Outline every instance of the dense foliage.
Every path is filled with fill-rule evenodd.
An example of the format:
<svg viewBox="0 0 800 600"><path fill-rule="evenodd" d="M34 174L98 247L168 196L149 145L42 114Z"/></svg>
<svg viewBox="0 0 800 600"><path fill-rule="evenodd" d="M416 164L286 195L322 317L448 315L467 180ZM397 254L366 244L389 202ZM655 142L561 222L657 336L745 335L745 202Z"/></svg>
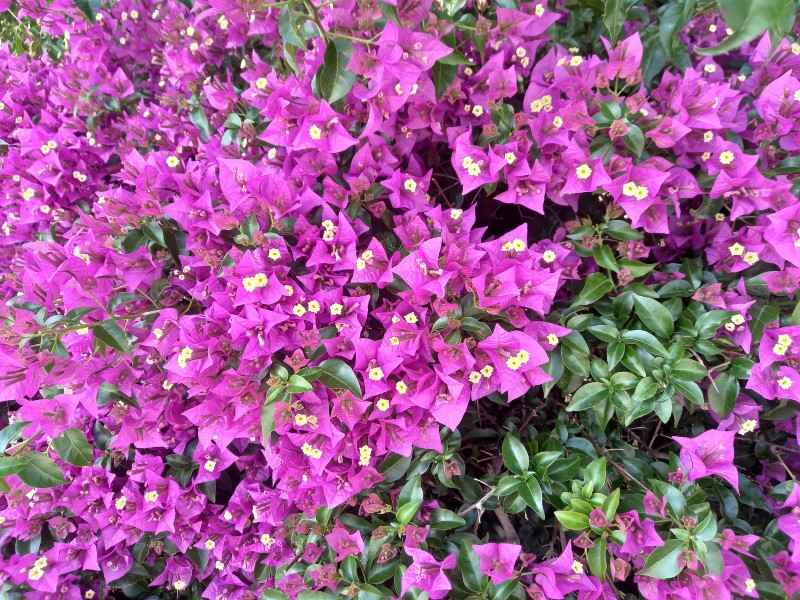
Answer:
<svg viewBox="0 0 800 600"><path fill-rule="evenodd" d="M14 599L138 599L509 598L779 599L800 596L800 303L800 45L792 0L631 1L565 0L179 0L0 0L0 297L0 597Z"/></svg>

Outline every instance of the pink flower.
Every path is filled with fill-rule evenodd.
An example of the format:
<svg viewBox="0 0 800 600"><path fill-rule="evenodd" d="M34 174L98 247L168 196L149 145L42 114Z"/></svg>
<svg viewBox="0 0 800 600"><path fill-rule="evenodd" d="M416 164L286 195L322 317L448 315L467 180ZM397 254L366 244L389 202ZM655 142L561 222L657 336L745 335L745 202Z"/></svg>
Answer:
<svg viewBox="0 0 800 600"><path fill-rule="evenodd" d="M700 478L712 475L717 475L728 481L738 494L738 472L733 463L734 454L733 443L735 431L708 430L694 438L687 438L673 435L673 440L681 445L680 458L682 463L688 470L688 481L694 481Z"/></svg>
<svg viewBox="0 0 800 600"><path fill-rule="evenodd" d="M456 556L452 554L446 557L443 561L439 562L430 553L414 548L406 548L404 552L414 560L402 577L401 595L405 594L410 588L417 588L427 593L432 600L437 600L446 597L452 586L443 571L447 569L453 569L456 564Z"/></svg>
<svg viewBox="0 0 800 600"><path fill-rule="evenodd" d="M338 524L325 538L329 545L336 553L336 563L351 555L357 555L364 552L364 545L360 532L349 533L342 525Z"/></svg>
<svg viewBox="0 0 800 600"><path fill-rule="evenodd" d="M480 545L473 545L472 548L480 558L480 562L481 574L488 575L495 585L514 577L514 567L521 551L521 546L515 544L501 543L491 543Z"/></svg>

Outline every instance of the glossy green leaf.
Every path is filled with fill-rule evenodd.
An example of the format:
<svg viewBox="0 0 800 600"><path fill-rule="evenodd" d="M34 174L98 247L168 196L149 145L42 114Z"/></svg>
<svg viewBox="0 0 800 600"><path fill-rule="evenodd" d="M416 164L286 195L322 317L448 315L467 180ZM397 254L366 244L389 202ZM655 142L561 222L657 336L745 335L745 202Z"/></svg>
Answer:
<svg viewBox="0 0 800 600"><path fill-rule="evenodd" d="M294 4L290 3L282 6L279 17L279 32L284 42L302 49L306 48L305 38L300 25L306 16L301 14L297 14L293 9Z"/></svg>
<svg viewBox="0 0 800 600"><path fill-rule="evenodd" d="M581 292L573 303L575 305L585 305L594 303L606 295L613 290L613 285L606 275L599 273L595 273L588 276Z"/></svg>
<svg viewBox="0 0 800 600"><path fill-rule="evenodd" d="M725 371L717 376L709 386L708 391L708 397L709 405L720 418L725 418L729 416L735 405L740 389L740 385L737 379L730 374L730 372Z"/></svg>
<svg viewBox="0 0 800 600"><path fill-rule="evenodd" d="M627 343L633 344L651 354L664 357L668 355L667 351L658 339L648 332L640 330L634 330L622 333L622 340Z"/></svg>
<svg viewBox="0 0 800 600"><path fill-rule="evenodd" d="M671 382L674 387L689 401L696 405L701 406L705 403L702 391L698 385L691 381L687 381L680 379L673 379Z"/></svg>
<svg viewBox="0 0 800 600"><path fill-rule="evenodd" d="M545 518L542 488L537 479L532 474L519 489L519 493L524 501L541 519Z"/></svg>
<svg viewBox="0 0 800 600"><path fill-rule="evenodd" d="M604 384L597 382L593 382L584 385L576 391L567 407L567 411L574 412L588 409L598 405L604 401L609 395L609 390Z"/></svg>
<svg viewBox="0 0 800 600"><path fill-rule="evenodd" d="M0 433L0 455L4 454L9 444L10 443L19 439L23 430L32 423L28 421L20 421L7 425Z"/></svg>
<svg viewBox="0 0 800 600"><path fill-rule="evenodd" d="M332 103L346 96L352 87L355 81L356 74L347 67L354 50L351 41L341 38L335 38L329 41L324 53L323 62L317 73L316 78L319 91L321 97Z"/></svg>
<svg viewBox="0 0 800 600"><path fill-rule="evenodd" d="M457 568L465 586L470 590L474 592L482 592L486 584L487 578L481 572L480 560L477 554L471 549L471 545L466 542L462 542L457 557Z"/></svg>
<svg viewBox="0 0 800 600"><path fill-rule="evenodd" d="M605 8L603 16L603 21L609 33L609 38L613 46L616 43L622 30L630 6L626 0L607 0L605 4Z"/></svg>
<svg viewBox="0 0 800 600"><path fill-rule="evenodd" d="M555 511L554 515L556 518L566 529L574 531L582 531L589 528L589 517L588 515L572 511Z"/></svg>
<svg viewBox="0 0 800 600"><path fill-rule="evenodd" d="M316 378L326 387L330 389L346 389L353 393L358 398L362 398L362 392L357 378L352 368L341 360L337 359L329 359L324 361L317 366Z"/></svg>
<svg viewBox="0 0 800 600"><path fill-rule="evenodd" d="M526 448L513 434L507 434L503 440L501 452L504 463L509 470L515 474L520 475L527 471L529 464L529 456Z"/></svg>
<svg viewBox="0 0 800 600"><path fill-rule="evenodd" d="M607 542L605 538L600 538L595 541L594 546L588 549L587 554L588 563L590 572L601 581L605 580L608 565L607 554Z"/></svg>
<svg viewBox="0 0 800 600"><path fill-rule="evenodd" d="M594 259L600 267L616 272L620 270L611 248L607 245L596 244L592 250Z"/></svg>
<svg viewBox="0 0 800 600"><path fill-rule="evenodd" d="M19 473L27 464L24 457L8 456L0 456L0 477L5 477Z"/></svg>
<svg viewBox="0 0 800 600"><path fill-rule="evenodd" d="M647 557L644 568L638 574L659 579L669 579L676 576L681 572L682 568L678 563L678 556L685 546L685 542L675 539L666 541L664 546L657 548Z"/></svg>
<svg viewBox="0 0 800 600"><path fill-rule="evenodd" d="M637 158L641 157L644 150L645 140L643 132L637 125L632 124L628 126L628 131L623 139L625 145L633 154Z"/></svg>
<svg viewBox="0 0 800 600"><path fill-rule="evenodd" d="M132 353L133 349L128 340L127 334L122 329L113 319L108 319L93 327L92 330L95 338L112 348L123 353Z"/></svg>
<svg viewBox="0 0 800 600"><path fill-rule="evenodd" d="M696 381L705 377L708 373L708 371L704 365L697 361L685 358L682 359L672 366L672 372L675 376L685 380Z"/></svg>
<svg viewBox="0 0 800 600"><path fill-rule="evenodd" d="M432 529L444 531L445 530L455 529L466 524L466 521L456 513L446 509L439 508L432 511L429 519L429 523Z"/></svg>
<svg viewBox="0 0 800 600"><path fill-rule="evenodd" d="M52 440L52 445L54 450L63 461L76 466L87 466L92 464L93 458L93 448L88 442L84 432L76 428L70 428L65 430L62 434Z"/></svg>
<svg viewBox="0 0 800 600"><path fill-rule="evenodd" d="M674 331L674 321L672 316L668 309L663 306L661 302L640 296L634 295L633 299L636 313L639 318L645 325L649 329L656 334L663 337L670 338Z"/></svg>
<svg viewBox="0 0 800 600"><path fill-rule="evenodd" d="M27 485L34 488L51 488L66 483L61 471L54 461L44 454L40 452L30 452L24 456L25 466L17 473L21 480Z"/></svg>
<svg viewBox="0 0 800 600"><path fill-rule="evenodd" d="M777 32L786 28L782 25L786 20L787 13L790 19L796 10L793 0L719 0L719 4L726 22L735 32L715 46L707 48L695 48L695 52L701 55L717 55L729 52L769 30Z"/></svg>
<svg viewBox="0 0 800 600"><path fill-rule="evenodd" d="M313 389L311 384L306 379L299 375L294 374L290 376L286 390L288 393L292 394L308 392Z"/></svg>

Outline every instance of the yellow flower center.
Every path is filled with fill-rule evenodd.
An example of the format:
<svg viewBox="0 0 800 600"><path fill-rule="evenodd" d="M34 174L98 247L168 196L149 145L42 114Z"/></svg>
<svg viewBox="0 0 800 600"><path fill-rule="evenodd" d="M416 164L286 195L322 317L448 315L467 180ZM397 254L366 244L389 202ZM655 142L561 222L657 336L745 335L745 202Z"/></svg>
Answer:
<svg viewBox="0 0 800 600"><path fill-rule="evenodd" d="M580 179L586 179L590 177L592 173L591 167L587 164L582 164L576 168L576 176Z"/></svg>
<svg viewBox="0 0 800 600"><path fill-rule="evenodd" d="M728 248L731 255L734 256L742 256L746 248L737 242Z"/></svg>

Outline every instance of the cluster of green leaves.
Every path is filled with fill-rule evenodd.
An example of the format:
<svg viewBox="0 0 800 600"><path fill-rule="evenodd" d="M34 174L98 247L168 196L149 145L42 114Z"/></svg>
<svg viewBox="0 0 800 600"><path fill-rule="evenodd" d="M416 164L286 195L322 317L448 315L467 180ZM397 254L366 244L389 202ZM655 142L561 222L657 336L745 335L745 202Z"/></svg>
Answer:
<svg viewBox="0 0 800 600"><path fill-rule="evenodd" d="M59 60L64 51L64 39L42 32L35 20L29 17L18 17L19 8L16 2L12 2L11 6L6 11L0 11L0 45L8 45L9 50L16 55L26 54L31 57L39 57L46 53L52 60Z"/></svg>
<svg viewBox="0 0 800 600"><path fill-rule="evenodd" d="M17 475L25 484L34 488L50 488L66 483L61 470L47 452L26 451L27 446L43 433L38 429L33 435L12 445L32 422L17 422L9 425L0 432L0 492L9 493L10 489L4 478L11 475ZM66 463L76 466L90 466L93 461L93 448L82 431L76 428L69 428L52 440L51 445L53 451ZM12 450L11 454L7 454L7 450Z"/></svg>
<svg viewBox="0 0 800 600"><path fill-rule="evenodd" d="M123 353L132 353L131 336L118 324L140 317L140 314L126 315L117 314L118 309L128 304L147 300L144 296L135 293L121 292L111 297L105 307L77 307L64 314L53 312L49 314L43 305L33 302L19 302L17 297L10 299L6 304L16 309L33 313L36 324L42 327L35 335L21 338L20 347L27 344L38 350L45 350L60 358L66 358L67 354L66 349L61 341L63 335L76 331L91 330L93 335L93 349L104 354L107 347ZM99 311L108 318L86 324L81 320L95 311Z"/></svg>
<svg viewBox="0 0 800 600"><path fill-rule="evenodd" d="M552 353L548 370L555 382L546 385L546 391L557 386L569 400L568 411L580 414L580 420L604 432L613 416L625 427L654 412L665 424L672 417L677 423L685 410L694 411L708 404L721 418L729 415L740 389L739 379L748 379L752 363L736 345L716 332L736 314L730 311L710 310L690 296L713 281L711 272L701 272L699 261L687 260L681 265L669 265L668 270L680 272L684 277L661 285L645 285L641 282L654 266L625 258L619 241L633 241L638 235L623 221L610 220L601 225L584 224L570 233L579 253L592 256L607 271L589 275L573 304L561 314L561 323L573 330L562 341L561 348ZM613 278L624 268L634 279L624 287L619 287ZM765 322L750 322L750 328L759 335ZM588 238L591 249L582 244Z"/></svg>

